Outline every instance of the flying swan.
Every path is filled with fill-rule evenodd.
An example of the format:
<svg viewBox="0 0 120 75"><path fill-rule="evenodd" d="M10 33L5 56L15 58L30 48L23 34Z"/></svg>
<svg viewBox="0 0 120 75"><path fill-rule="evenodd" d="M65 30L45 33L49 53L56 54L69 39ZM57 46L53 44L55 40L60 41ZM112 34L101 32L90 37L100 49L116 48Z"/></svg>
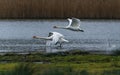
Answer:
<svg viewBox="0 0 120 75"><path fill-rule="evenodd" d="M67 29L75 31L79 31L83 32L85 31L80 28L80 22L81 24L80 19L76 18L71 18L73 19L68 18L69 24L68 22L68 26L56 26L52 27L54 28Z"/></svg>
<svg viewBox="0 0 120 75"><path fill-rule="evenodd" d="M38 39L42 39L46 40L46 46L48 46L60 44L60 48L62 45L62 43L66 42L70 42L68 40L64 39L64 37L61 33L55 32L49 32L49 33L48 37L42 37L38 36L34 36L32 37Z"/></svg>

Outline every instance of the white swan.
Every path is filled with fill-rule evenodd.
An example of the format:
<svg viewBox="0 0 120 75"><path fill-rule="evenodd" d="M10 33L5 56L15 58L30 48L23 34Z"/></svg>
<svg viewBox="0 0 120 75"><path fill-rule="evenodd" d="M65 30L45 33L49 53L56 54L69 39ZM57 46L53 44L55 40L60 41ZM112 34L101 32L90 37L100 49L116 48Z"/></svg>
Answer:
<svg viewBox="0 0 120 75"><path fill-rule="evenodd" d="M48 36L49 37L43 37L37 36L33 36L33 38L39 39L43 39L47 41L46 44L46 46L48 46L60 44L60 48L61 47L63 42L70 42L67 40L63 38L65 37L61 34L57 32L50 32Z"/></svg>
<svg viewBox="0 0 120 75"><path fill-rule="evenodd" d="M61 26L55 26L52 28L56 28L67 29L75 31L79 31L83 32L85 31L80 28L80 22L81 24L80 19L74 18L70 19L69 17L68 19L69 23L68 26L63 27Z"/></svg>

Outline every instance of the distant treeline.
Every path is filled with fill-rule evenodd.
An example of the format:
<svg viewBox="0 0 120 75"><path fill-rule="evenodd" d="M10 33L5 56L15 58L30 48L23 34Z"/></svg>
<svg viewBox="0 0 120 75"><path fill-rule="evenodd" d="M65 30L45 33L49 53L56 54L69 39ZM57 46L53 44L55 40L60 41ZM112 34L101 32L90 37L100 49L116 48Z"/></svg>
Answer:
<svg viewBox="0 0 120 75"><path fill-rule="evenodd" d="M116 19L120 18L120 0L0 0L0 18L65 18L69 17L86 18L112 18Z"/></svg>

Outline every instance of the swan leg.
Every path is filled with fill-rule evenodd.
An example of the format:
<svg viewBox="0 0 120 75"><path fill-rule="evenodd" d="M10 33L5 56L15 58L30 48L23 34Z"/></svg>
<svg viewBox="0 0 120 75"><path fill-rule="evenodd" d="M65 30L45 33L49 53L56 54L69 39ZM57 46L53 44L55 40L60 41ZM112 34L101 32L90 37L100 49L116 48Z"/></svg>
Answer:
<svg viewBox="0 0 120 75"><path fill-rule="evenodd" d="M57 43L59 42L55 43L55 45L59 44Z"/></svg>
<svg viewBox="0 0 120 75"><path fill-rule="evenodd" d="M56 47L58 48L62 48L62 43L58 43L60 44Z"/></svg>
<svg viewBox="0 0 120 75"><path fill-rule="evenodd" d="M64 47L63 46L61 42L60 44L60 48Z"/></svg>

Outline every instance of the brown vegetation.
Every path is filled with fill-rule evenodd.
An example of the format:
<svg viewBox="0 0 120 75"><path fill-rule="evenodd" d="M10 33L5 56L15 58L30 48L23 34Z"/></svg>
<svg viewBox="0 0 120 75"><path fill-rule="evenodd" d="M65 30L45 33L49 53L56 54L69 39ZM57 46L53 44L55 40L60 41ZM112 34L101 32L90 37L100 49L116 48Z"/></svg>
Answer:
<svg viewBox="0 0 120 75"><path fill-rule="evenodd" d="M0 0L0 18L63 18L70 17L87 18L120 18L120 0Z"/></svg>

